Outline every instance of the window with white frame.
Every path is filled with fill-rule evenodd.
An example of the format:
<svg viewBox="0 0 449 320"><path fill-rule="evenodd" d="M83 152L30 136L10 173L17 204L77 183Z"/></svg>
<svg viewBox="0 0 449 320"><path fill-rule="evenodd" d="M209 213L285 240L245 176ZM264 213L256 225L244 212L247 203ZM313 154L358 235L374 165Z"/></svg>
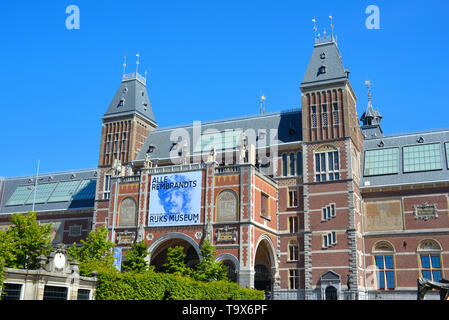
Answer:
<svg viewBox="0 0 449 320"><path fill-rule="evenodd" d="M81 236L82 232L82 226L80 225L73 225L69 227L69 236Z"/></svg>
<svg viewBox="0 0 449 320"><path fill-rule="evenodd" d="M299 289L299 273L297 269L289 269L289 289Z"/></svg>
<svg viewBox="0 0 449 320"><path fill-rule="evenodd" d="M315 181L320 182L340 180L340 174L339 153L336 149L331 151L317 152L315 154Z"/></svg>
<svg viewBox="0 0 449 320"><path fill-rule="evenodd" d="M328 248L336 244L337 242L336 236L336 232L334 231L332 232L328 232L323 234L322 237L322 248Z"/></svg>
<svg viewBox="0 0 449 320"><path fill-rule="evenodd" d="M327 106L328 105L324 104L322 106L322 116L323 126L326 127L328 126L328 119Z"/></svg>
<svg viewBox="0 0 449 320"><path fill-rule="evenodd" d="M288 245L288 261L298 261L299 259L299 246L297 241L295 240L291 240Z"/></svg>
<svg viewBox="0 0 449 320"><path fill-rule="evenodd" d="M334 125L338 125L339 124L338 107L338 103L334 103L333 106L333 113L334 121Z"/></svg>
<svg viewBox="0 0 449 320"><path fill-rule="evenodd" d="M288 207L297 207L298 205L298 191L296 190L288 190Z"/></svg>
<svg viewBox="0 0 449 320"><path fill-rule="evenodd" d="M105 175L104 184L104 194L103 198L105 199L109 199L110 198L111 186L111 177L113 177L109 174L107 174Z"/></svg>
<svg viewBox="0 0 449 320"><path fill-rule="evenodd" d="M317 128L317 119L316 110L316 106L312 106L311 109L312 113L311 116L311 120L312 128Z"/></svg>
<svg viewBox="0 0 449 320"><path fill-rule="evenodd" d="M298 217L292 216L288 218L289 226L289 232L292 233L297 233L298 231Z"/></svg>
<svg viewBox="0 0 449 320"><path fill-rule="evenodd" d="M333 203L328 205L327 206L322 208L322 221L326 221L331 219L335 217L336 215L335 203L334 205Z"/></svg>

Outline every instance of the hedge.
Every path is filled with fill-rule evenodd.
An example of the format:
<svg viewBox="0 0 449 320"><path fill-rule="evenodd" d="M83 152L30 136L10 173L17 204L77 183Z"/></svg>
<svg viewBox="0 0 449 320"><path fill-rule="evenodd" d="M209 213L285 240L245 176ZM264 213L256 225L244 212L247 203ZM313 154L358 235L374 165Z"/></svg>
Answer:
<svg viewBox="0 0 449 320"><path fill-rule="evenodd" d="M151 271L143 273L127 272L121 273L103 272L99 272L97 276L98 281L96 288L96 300L264 300L264 292L257 290L244 288L235 283L227 281L219 281L207 282L197 281L187 277L171 274L159 273Z"/></svg>

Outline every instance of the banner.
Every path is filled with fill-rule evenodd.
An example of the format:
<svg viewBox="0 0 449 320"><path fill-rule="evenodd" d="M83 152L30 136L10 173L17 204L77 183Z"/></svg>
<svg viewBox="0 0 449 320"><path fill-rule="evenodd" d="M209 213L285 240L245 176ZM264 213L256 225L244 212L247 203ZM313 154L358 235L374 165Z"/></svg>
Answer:
<svg viewBox="0 0 449 320"><path fill-rule="evenodd" d="M120 271L121 271L122 255L122 247L114 247L113 250L114 266Z"/></svg>
<svg viewBox="0 0 449 320"><path fill-rule="evenodd" d="M200 225L201 207L202 171L195 171L193 172L186 172L171 174L157 175L151 176L150 191L150 200L149 207L148 226L168 226L191 225Z"/></svg>

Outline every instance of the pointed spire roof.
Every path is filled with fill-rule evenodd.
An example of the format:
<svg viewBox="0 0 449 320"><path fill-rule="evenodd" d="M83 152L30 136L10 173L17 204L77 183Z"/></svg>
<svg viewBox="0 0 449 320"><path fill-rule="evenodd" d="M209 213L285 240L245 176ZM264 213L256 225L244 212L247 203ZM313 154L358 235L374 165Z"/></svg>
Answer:
<svg viewBox="0 0 449 320"><path fill-rule="evenodd" d="M124 74L122 82L107 110L102 119L124 115L132 113L137 113L157 126L148 95L146 87L146 79L138 73L133 73L129 74Z"/></svg>
<svg viewBox="0 0 449 320"><path fill-rule="evenodd" d="M344 81L348 79L349 71L344 67L335 38L331 34L330 36L318 37L315 39L315 43L311 58L308 65L305 75L301 84L300 88L305 88L317 85L331 83L337 81Z"/></svg>

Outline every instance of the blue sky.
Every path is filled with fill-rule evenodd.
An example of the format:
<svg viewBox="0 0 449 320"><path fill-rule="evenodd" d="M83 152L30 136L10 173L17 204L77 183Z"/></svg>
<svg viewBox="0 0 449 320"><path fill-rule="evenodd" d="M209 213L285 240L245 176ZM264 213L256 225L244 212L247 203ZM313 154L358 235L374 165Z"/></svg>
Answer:
<svg viewBox="0 0 449 320"><path fill-rule="evenodd" d="M330 29L329 13L333 15L338 44L345 66L351 71L350 80L358 98L359 117L366 106L367 98L364 82L368 77L372 82L373 103L383 116L382 130L388 134L448 127L447 116L449 84L447 79L449 46L447 29L448 1L306 1L152 1L96 1L72 0L68 1L4 1L0 2L1 68L0 86L2 99L0 122L2 133L0 141L0 177L34 174L40 158L40 172L50 172L97 167L101 119L121 82L123 55L127 55L127 72L135 71L135 54L140 53L139 72L149 71L148 90L155 117L160 127L255 114L259 112L259 96L262 91L267 98L266 112L300 108L300 85L313 49L313 16L318 20L318 32ZM80 30L66 29L66 6L74 4L80 8ZM366 29L365 22L369 15L364 12L368 5L377 5L380 11L380 30Z"/></svg>

